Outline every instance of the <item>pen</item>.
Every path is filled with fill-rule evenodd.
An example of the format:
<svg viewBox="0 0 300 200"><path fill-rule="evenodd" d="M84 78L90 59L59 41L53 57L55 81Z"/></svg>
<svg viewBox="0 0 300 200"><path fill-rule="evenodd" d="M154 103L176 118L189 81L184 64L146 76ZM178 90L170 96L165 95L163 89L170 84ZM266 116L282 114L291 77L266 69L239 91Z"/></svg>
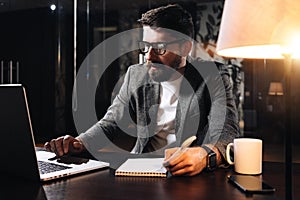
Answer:
<svg viewBox="0 0 300 200"><path fill-rule="evenodd" d="M169 161L175 158L176 157L192 144L192 142L198 137L194 136L192 136L190 137L183 142L180 148L177 149L174 154L171 155L168 159L163 162L163 166L165 167L169 166Z"/></svg>

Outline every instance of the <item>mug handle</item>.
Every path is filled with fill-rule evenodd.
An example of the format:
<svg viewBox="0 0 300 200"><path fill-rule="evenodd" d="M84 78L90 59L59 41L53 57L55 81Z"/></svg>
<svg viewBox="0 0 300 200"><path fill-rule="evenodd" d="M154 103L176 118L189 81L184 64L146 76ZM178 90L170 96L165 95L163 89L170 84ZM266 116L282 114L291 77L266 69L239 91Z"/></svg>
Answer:
<svg viewBox="0 0 300 200"><path fill-rule="evenodd" d="M233 145L233 143L229 143L227 146L226 151L226 158L227 162L231 165L235 164L234 163L230 158L230 149Z"/></svg>

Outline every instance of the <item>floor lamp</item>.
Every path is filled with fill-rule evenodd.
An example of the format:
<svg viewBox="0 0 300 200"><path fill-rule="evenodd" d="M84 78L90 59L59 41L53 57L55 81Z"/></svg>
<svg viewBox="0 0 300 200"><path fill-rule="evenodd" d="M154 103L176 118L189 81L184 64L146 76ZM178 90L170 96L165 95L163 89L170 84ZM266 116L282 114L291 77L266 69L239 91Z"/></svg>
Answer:
<svg viewBox="0 0 300 200"><path fill-rule="evenodd" d="M291 101L291 72L292 60L300 58L300 0L258 0L254 1L250 0L225 0L223 12L216 50L218 54L225 57L259 59L284 59L285 74L286 120L285 149L285 171L286 199L292 199L293 195L292 186L292 162L291 119L291 107L290 109Z"/></svg>

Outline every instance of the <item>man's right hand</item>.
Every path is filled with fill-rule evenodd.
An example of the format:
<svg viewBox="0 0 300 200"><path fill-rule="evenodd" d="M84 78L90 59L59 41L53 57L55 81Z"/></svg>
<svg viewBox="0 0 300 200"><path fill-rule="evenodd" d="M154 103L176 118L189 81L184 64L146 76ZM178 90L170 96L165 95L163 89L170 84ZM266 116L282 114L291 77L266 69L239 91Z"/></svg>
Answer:
<svg viewBox="0 0 300 200"><path fill-rule="evenodd" d="M62 156L66 154L77 154L83 152L83 151L85 148L83 144L80 140L69 135L64 135L66 136L62 136L45 143L44 146L47 151L53 152L58 156Z"/></svg>

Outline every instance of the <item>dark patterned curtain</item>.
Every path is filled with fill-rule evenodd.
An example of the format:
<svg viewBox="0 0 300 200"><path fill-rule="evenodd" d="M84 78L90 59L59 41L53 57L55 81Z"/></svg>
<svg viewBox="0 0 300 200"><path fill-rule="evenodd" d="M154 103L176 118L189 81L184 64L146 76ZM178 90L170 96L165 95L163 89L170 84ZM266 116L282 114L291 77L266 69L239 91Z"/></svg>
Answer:
<svg viewBox="0 0 300 200"><path fill-rule="evenodd" d="M197 6L195 24L196 41L198 42L195 48L193 55L195 57L199 57L206 60L215 60L223 63L228 65L231 76L231 80L233 84L233 91L235 99L236 104L239 112L239 118L241 122L243 118L243 110L242 108L244 96L243 97L244 81L244 76L242 68L242 59L226 59L216 54L216 42L218 37L219 29L221 21L223 6L223 2L219 2L205 3L199 3Z"/></svg>

